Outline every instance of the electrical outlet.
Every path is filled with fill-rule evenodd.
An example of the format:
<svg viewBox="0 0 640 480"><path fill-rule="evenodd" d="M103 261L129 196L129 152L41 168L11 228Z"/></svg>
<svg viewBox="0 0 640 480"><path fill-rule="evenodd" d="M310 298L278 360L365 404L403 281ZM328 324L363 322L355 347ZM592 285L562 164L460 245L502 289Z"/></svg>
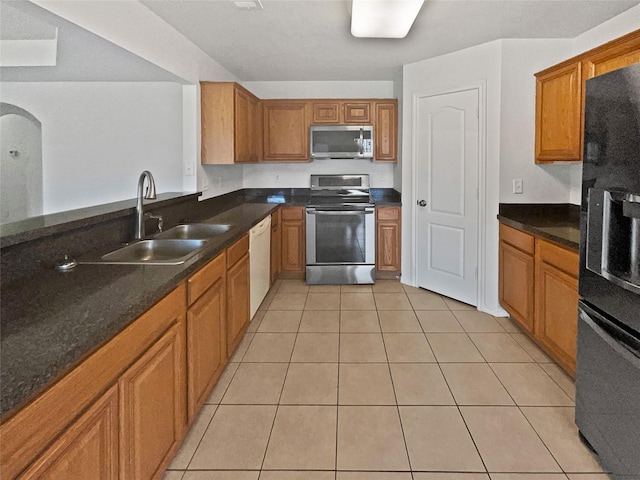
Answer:
<svg viewBox="0 0 640 480"><path fill-rule="evenodd" d="M279 174L275 174L274 177L274 183L279 184L280 182L280 176Z"/></svg>
<svg viewBox="0 0 640 480"><path fill-rule="evenodd" d="M187 176L193 176L194 174L194 164L190 162L184 164L184 175Z"/></svg>
<svg viewBox="0 0 640 480"><path fill-rule="evenodd" d="M513 182L513 193L516 194L522 194L523 192L523 180L521 179L514 179Z"/></svg>

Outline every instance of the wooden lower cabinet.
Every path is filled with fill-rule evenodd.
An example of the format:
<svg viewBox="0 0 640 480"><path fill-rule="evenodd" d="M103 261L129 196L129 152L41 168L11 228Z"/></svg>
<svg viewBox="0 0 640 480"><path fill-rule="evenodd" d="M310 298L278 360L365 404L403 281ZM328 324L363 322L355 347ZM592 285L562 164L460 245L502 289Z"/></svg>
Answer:
<svg viewBox="0 0 640 480"><path fill-rule="evenodd" d="M536 243L536 299L535 336L539 341L552 355L565 370L575 376L575 371L577 336L578 292L578 253L565 249L546 241L538 239Z"/></svg>
<svg viewBox="0 0 640 480"><path fill-rule="evenodd" d="M532 335L534 331L534 237L530 235L500 224L499 261L499 301L512 318L518 322L522 328Z"/></svg>
<svg viewBox="0 0 640 480"><path fill-rule="evenodd" d="M570 374L575 376L578 302L578 252L502 224L500 228L499 267L499 290L500 304L540 346Z"/></svg>
<svg viewBox="0 0 640 480"><path fill-rule="evenodd" d="M115 480L119 478L118 417L118 391L117 386L113 386L101 397L52 444L19 478L24 479L44 478L52 480L72 480L76 479Z"/></svg>
<svg viewBox="0 0 640 480"><path fill-rule="evenodd" d="M376 210L376 268L379 272L392 273L390 274L399 273L401 268L401 258L400 254L401 250L401 207L378 207Z"/></svg>
<svg viewBox="0 0 640 480"><path fill-rule="evenodd" d="M183 438L186 426L186 398L184 386L184 335L180 331L182 325L177 324L172 327L137 361L131 366L119 380L120 400L120 480L143 480L160 478Z"/></svg>
<svg viewBox="0 0 640 480"><path fill-rule="evenodd" d="M304 278L306 269L306 248L305 207L281 207L281 218L281 276L288 278Z"/></svg>
<svg viewBox="0 0 640 480"><path fill-rule="evenodd" d="M233 245L227 249L227 265L228 265L226 277L227 289L227 355L231 356L247 329L250 319L250 283L249 242L247 234Z"/></svg>
<svg viewBox="0 0 640 480"><path fill-rule="evenodd" d="M192 423L201 407L212 390L226 362L226 257L224 253L217 257L200 271L208 276L202 279L194 275L190 280L197 280L204 283L205 290L190 306L187 311L187 384L188 424ZM197 286L194 290L200 290Z"/></svg>

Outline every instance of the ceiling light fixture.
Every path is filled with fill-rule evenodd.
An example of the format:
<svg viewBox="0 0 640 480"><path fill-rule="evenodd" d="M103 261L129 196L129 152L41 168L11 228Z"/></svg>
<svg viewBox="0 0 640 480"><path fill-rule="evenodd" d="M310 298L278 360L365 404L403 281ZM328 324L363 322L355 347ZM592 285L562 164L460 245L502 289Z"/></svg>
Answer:
<svg viewBox="0 0 640 480"><path fill-rule="evenodd" d="M245 10L259 9L263 9L263 6L260 0L238 0L233 2L237 8Z"/></svg>
<svg viewBox="0 0 640 480"><path fill-rule="evenodd" d="M402 38L406 37L425 0L352 0L352 7L351 34L356 37L391 38Z"/></svg>

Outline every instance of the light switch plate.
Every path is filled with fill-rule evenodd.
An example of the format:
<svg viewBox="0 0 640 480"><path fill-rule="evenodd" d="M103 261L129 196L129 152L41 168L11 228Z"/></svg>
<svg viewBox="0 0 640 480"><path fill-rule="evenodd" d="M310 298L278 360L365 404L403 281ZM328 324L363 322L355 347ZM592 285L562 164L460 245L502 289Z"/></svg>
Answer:
<svg viewBox="0 0 640 480"><path fill-rule="evenodd" d="M513 182L513 193L516 194L522 194L523 192L523 180L521 179L514 179Z"/></svg>

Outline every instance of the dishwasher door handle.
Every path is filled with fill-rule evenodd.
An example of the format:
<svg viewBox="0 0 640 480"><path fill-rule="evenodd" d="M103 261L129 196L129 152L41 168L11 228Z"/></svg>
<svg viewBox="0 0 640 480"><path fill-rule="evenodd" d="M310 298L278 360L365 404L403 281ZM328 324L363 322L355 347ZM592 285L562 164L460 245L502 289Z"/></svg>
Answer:
<svg viewBox="0 0 640 480"><path fill-rule="evenodd" d="M349 210L343 211L325 211L311 210L307 210L307 214L320 215L334 216L355 215L360 215L364 214L366 215L373 214L375 210L363 210L353 211Z"/></svg>

